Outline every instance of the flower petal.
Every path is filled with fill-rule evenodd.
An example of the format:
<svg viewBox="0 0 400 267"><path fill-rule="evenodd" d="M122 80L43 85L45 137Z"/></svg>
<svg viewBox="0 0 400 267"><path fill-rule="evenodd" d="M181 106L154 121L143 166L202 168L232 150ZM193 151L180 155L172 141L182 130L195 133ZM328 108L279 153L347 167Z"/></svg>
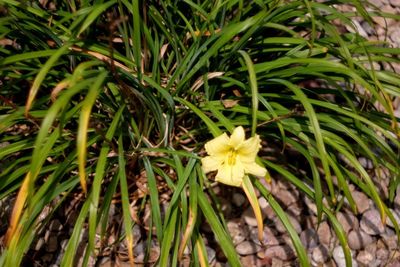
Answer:
<svg viewBox="0 0 400 267"><path fill-rule="evenodd" d="M216 181L229 185L234 186L240 187L242 183L242 182L245 172L243 165L239 162L236 163L238 164L231 165L227 164L223 164L218 170L218 172L216 176Z"/></svg>
<svg viewBox="0 0 400 267"><path fill-rule="evenodd" d="M211 140L205 144L205 149L207 153L211 156L224 156L223 154L227 153L230 148L231 148L229 145L229 138L226 133L223 134Z"/></svg>
<svg viewBox="0 0 400 267"><path fill-rule="evenodd" d="M252 163L245 163L243 164L245 172L251 174L255 175L256 176L265 176L267 174L267 170L263 167L254 162Z"/></svg>
<svg viewBox="0 0 400 267"><path fill-rule="evenodd" d="M240 126L235 128L230 138L230 142L229 143L232 147L236 149L244 142L245 138L245 132L242 126Z"/></svg>
<svg viewBox="0 0 400 267"><path fill-rule="evenodd" d="M217 170L219 166L223 163L223 159L222 161L215 157L208 156L201 159L202 167L202 168L205 174L206 173Z"/></svg>
<svg viewBox="0 0 400 267"><path fill-rule="evenodd" d="M254 162L258 152L261 146L261 141L259 135L254 135L256 136L252 137L245 141L238 147L237 152L242 162Z"/></svg>

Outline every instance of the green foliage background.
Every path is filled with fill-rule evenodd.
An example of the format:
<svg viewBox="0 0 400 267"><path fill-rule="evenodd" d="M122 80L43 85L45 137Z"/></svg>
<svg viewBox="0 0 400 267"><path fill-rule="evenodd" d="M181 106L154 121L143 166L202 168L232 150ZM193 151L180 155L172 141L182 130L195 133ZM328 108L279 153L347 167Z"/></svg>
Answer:
<svg viewBox="0 0 400 267"><path fill-rule="evenodd" d="M121 238L131 242L134 222L131 217L130 203L136 179L144 176L148 192L140 201L151 204L151 225L156 230L146 233L159 241L161 251L158 266L177 266L180 247L189 246L193 266L206 266L208 261L200 226L205 221L209 223L231 266L239 266L240 262L227 231L226 224L210 184L201 169L199 160L204 142L239 125L261 136L265 146L284 151L279 157L265 149L260 152L260 163L264 164L272 176L278 173L316 203L319 220L328 220L340 241L349 266L351 262L345 234L334 213L345 203L357 213L349 185L354 184L374 201L382 216L392 220L398 233L398 225L388 210L399 182L399 118L395 118L392 100L399 96L400 76L387 66L399 62L400 48L392 48L384 41L371 42L360 36L351 21L353 16L361 16L372 25L372 16L390 16L379 12L366 12L367 2L353 1L189 1L131 1L123 0L101 1L51 1L44 7L36 1L1 0L0 38L3 42L0 48L0 161L0 199L19 196L9 230L12 234L0 257L0 266L19 266L38 233L51 219L38 220L39 213L47 206L53 211L66 204L73 194L83 192L86 183L87 194L82 195L79 216L69 240L61 266L72 266L82 231L87 227L89 235L83 262L86 266L90 255L95 255L95 235L105 236L109 218L108 214L112 200L118 198L123 214L124 229ZM283 222L293 242L301 265L309 266L306 252L284 211L260 181L253 176L252 181ZM375 168L387 170L390 174L389 199L382 199L370 175L358 161L358 157L365 157L371 160ZM166 212L160 210L160 183L170 197ZM344 4L355 6L355 12L341 12L337 7ZM299 157L283 160L286 151L296 151ZM341 33L339 25L353 28L355 33ZM189 238L180 244L180 238L186 231ZM387 68L373 69L375 63Z"/></svg>

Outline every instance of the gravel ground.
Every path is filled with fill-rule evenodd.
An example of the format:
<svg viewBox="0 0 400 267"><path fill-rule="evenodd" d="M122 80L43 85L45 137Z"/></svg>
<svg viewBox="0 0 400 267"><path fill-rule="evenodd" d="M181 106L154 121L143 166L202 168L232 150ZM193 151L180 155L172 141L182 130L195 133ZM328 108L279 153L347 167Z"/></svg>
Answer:
<svg viewBox="0 0 400 267"><path fill-rule="evenodd" d="M260 244L257 237L257 223L252 209L241 189L219 185L214 188L215 192L220 198L222 210L227 221L227 226L243 266L298 266L296 255L291 241L282 224L276 216L264 198L260 197L259 202L264 218L264 244ZM352 192L359 214L355 215L344 205L343 209L337 213L336 217L346 232L353 259L353 266L368 267L388 266L392 267L400 266L400 252L393 226L388 219L384 226L380 219L379 213L373 202L363 193L351 187ZM321 224L317 225L316 205L277 175L271 184L265 184L287 213L291 222L307 250L312 266L323 266L338 267L345 266L344 255L338 240L331 226L324 217ZM79 198L75 197L67 208L58 210L46 229L39 234L40 238L29 252L23 266L49 266L54 267L59 265L79 211ZM91 258L89 266L105 267L118 266L129 266L126 245L122 243L116 244L115 235L119 230L121 216L113 206L110 212L110 219L114 220L113 227L107 230L109 234L107 244L102 251L96 251L100 256L100 260L95 261ZM144 227L135 226L133 230L135 238L134 243L135 260L138 266L151 266L158 258L160 254L159 244L154 240L148 258L147 264L145 264L146 230L146 212L144 216ZM206 246L211 266L229 266L208 225L204 224L201 229L206 237ZM393 211L400 223L400 186L397 191ZM181 266L190 266L189 251L186 251ZM6 210L10 210L12 201L3 201L0 205ZM386 188L390 177L384 177L380 182L381 188ZM82 255L78 255L74 266L81 266ZM82 245L87 241L87 233L83 233L82 238ZM370 163L367 159L360 159L367 168ZM44 210L40 216L45 220L48 211ZM84 244L78 251L84 251ZM95 245L100 248L100 241Z"/></svg>
<svg viewBox="0 0 400 267"><path fill-rule="evenodd" d="M221 186L215 188L216 193L220 196L223 211L226 218L229 231L232 237L243 266L297 266L297 260L292 243L282 224L274 214L270 206L263 198L259 198L259 202L262 209L265 223L264 234L264 245L260 244L257 237L257 224L252 210L243 192L239 189ZM379 213L372 201L367 198L365 194L353 188L353 196L360 214L355 215L345 206L336 216L346 232L353 259L353 266L366 266L370 267L383 266L400 266L400 252L393 226L388 219L384 226L379 218ZM266 185L288 214L292 223L307 251L313 266L345 266L343 251L329 223L324 219L321 224L317 225L316 206L291 185L286 183L279 177L275 176L271 184ZM79 207L79 196L74 196L71 200L69 207L60 209L47 228L42 230L40 236L35 245L29 252L24 266L59 266L68 238L72 231ZM102 267L115 266L129 266L125 243L114 245L114 234L121 230L121 214L111 208L110 219L115 221L113 228L107 230L111 234L106 242L110 245L98 253L102 259L98 261L90 260L90 265ZM371 39L387 40L394 47L400 47L400 23L393 20L386 21L380 18L374 18L376 25L375 29L371 27L360 18L352 20L362 36ZM208 256L211 266L228 266L222 252L216 243L208 226L204 225L201 230L209 237L206 241ZM138 266L144 266L146 240L145 235L147 222L150 218L146 212L143 219L145 223L144 227L135 226L134 230L135 236L135 260ZM400 0L370 0L382 10L391 13L400 14ZM4 200L0 202L0 233L5 232L5 221L11 208L11 201ZM154 262L158 259L160 252L158 243L153 240L153 245L148 257L148 264ZM400 224L400 188L398 188L393 211ZM375 178L381 189L381 194L386 195L390 176L379 180ZM187 250L181 266L188 266L189 259ZM367 159L359 159L367 169L371 164ZM48 211L44 210L41 215L44 220L47 216ZM82 240L83 245L87 237L83 233ZM397 108L396 115L400 117L400 108ZM399 74L400 66L394 66ZM80 265L80 260L78 256L76 266ZM384 31L387 22L388 32ZM400 104L397 99L396 107Z"/></svg>

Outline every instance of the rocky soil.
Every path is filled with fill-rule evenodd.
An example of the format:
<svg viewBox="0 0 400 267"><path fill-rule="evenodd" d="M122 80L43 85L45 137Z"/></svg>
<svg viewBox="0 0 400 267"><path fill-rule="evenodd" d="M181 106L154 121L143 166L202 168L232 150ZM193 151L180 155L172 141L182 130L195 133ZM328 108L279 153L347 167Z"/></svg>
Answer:
<svg viewBox="0 0 400 267"><path fill-rule="evenodd" d="M220 197L223 212L227 220L228 229L232 237L243 266L296 266L298 262L292 243L282 224L276 216L265 199L259 197L259 202L262 209L265 223L264 234L264 244L260 244L257 237L257 224L252 210L243 192L239 189L226 187L222 185L215 188L216 192ZM381 222L378 211L373 202L367 198L365 194L352 187L352 194L357 205L359 214L354 214L345 206L336 216L346 232L353 259L353 266L366 266L370 267L387 266L393 267L400 266L400 251L392 223L388 219L385 225ZM321 224L317 225L316 209L315 205L296 189L279 177L274 177L272 183L266 185L288 214L291 221L302 242L307 249L308 255L313 266L345 266L344 255L341 247L330 224L324 218ZM69 207L61 210L42 232L41 236L29 253L24 266L59 266L62 257L70 234L78 214L77 207L79 199L72 199ZM387 40L394 47L400 47L400 23L393 20L385 20L381 18L374 18L375 29L360 18L352 20L362 36L371 39ZM108 241L109 246L98 253L102 256L100 261L91 260L91 266L107 267L112 266L129 266L125 244L112 245L115 241L112 233ZM145 258L149 264L155 262L160 255L159 246L155 240L149 254L145 256L146 239L144 234L146 229L137 225L134 229L135 237L135 260L138 266L144 266ZM206 244L210 266L228 266L221 250L213 238L209 227L205 225L201 228L209 238ZM371 0L380 10L395 14L400 14L400 0ZM0 204L0 233L4 232L7 219L11 206L11 201L3 200ZM394 205L392 210L400 224L400 188L398 188ZM380 186L382 195L387 195L387 188L390 177L384 177L380 180L376 179L376 183ZM110 220L114 220L119 217L116 211L110 210ZM188 266L188 250L182 262L182 266ZM360 159L367 169L370 165L367 159ZM48 214L44 210L41 216L45 219ZM120 226L121 222L116 221L114 225ZM79 256L75 264L79 267ZM118 229L108 229L111 233ZM399 107L396 114L400 116ZM82 240L88 237L83 234ZM399 74L400 68L396 67Z"/></svg>
<svg viewBox="0 0 400 267"><path fill-rule="evenodd" d="M284 227L268 203L262 196L258 199L264 218L264 239L262 245L257 238L257 225L253 211L241 189L219 185L214 188L220 198L222 210L227 221L227 226L243 266L298 266L298 261L291 241ZM359 214L355 215L344 204L344 208L335 215L346 233L353 260L353 266L368 267L388 266L393 267L400 266L400 251L392 223L388 219L385 225L381 222L379 213L373 202L363 193L351 187L352 192ZM265 184L270 191L286 212L303 245L307 248L308 256L313 266L341 267L345 265L344 254L337 238L331 226L324 217L322 221L318 226L316 214L316 205L292 186L277 175L271 184ZM70 206L64 209L60 209L42 232L34 247L30 250L23 266L59 266L67 243L79 211L77 198L75 204L73 200ZM114 233L117 229L112 228L107 230L110 234L106 245L102 251L97 251L101 256L99 260L90 259L90 266L104 267L119 266L129 266L127 251L125 244L116 242ZM151 266L158 258L160 254L159 244L153 239L151 249L146 256L146 223L143 228L136 224L133 230L135 238L134 243L135 260L138 266ZM229 266L208 225L204 224L201 229L206 237L206 245L210 266ZM400 186L397 191L392 211L400 222ZM181 266L189 266L189 251L186 250ZM110 221L120 217L113 205L110 214ZM3 201L0 205L5 210L10 210L11 202ZM387 188L388 177L384 177L379 184L383 188ZM78 256L74 266L81 266L82 257ZM87 241L87 232L82 235L82 245ZM40 216L46 220L48 210L44 210ZM111 225L118 226L122 222L114 221ZM85 251L83 245L78 251ZM3 219L6 214L0 214ZM362 159L368 164L368 160ZM100 247L99 241L96 247Z"/></svg>

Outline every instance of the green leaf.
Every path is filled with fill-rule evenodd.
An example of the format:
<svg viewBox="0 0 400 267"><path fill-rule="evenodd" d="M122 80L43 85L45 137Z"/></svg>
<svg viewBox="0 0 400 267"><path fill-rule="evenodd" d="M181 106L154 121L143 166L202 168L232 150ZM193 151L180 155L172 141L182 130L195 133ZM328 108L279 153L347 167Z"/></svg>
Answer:
<svg viewBox="0 0 400 267"><path fill-rule="evenodd" d="M230 266L242 266L239 260L231 239L229 235L222 226L217 216L212 208L203 192L199 190L198 193L198 202L202 212L210 225L214 233L216 238L220 245L225 255L227 256Z"/></svg>
<svg viewBox="0 0 400 267"><path fill-rule="evenodd" d="M153 222L156 228L157 237L159 240L163 240L163 228L162 224L160 208L159 197L156 180L150 161L147 157L143 157L143 163L146 170L148 184L150 195L151 213Z"/></svg>
<svg viewBox="0 0 400 267"><path fill-rule="evenodd" d="M256 74L254 68L253 64L250 57L249 56L245 51L239 51L239 52L242 56L244 58L247 69L249 73L249 83L251 91L252 107L252 127L251 136L253 136L256 134L257 124L257 116L256 116L258 109L258 91Z"/></svg>

